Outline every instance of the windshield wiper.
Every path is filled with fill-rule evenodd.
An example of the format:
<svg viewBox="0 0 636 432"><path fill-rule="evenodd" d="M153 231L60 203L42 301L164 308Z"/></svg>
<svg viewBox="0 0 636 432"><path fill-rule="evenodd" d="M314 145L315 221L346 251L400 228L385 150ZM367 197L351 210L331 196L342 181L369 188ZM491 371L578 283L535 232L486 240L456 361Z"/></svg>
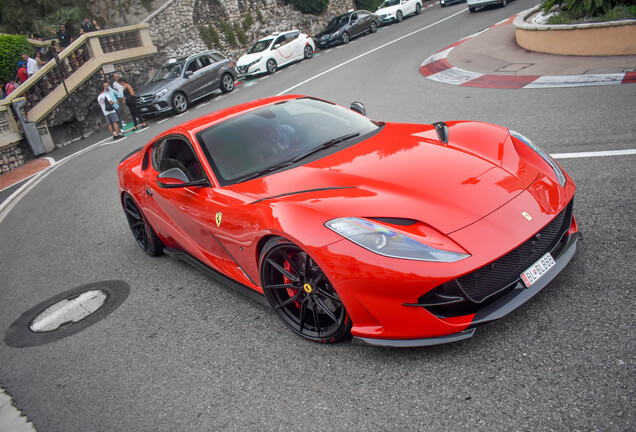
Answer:
<svg viewBox="0 0 636 432"><path fill-rule="evenodd" d="M292 164L292 161L285 161L265 168L241 178L239 181L241 182L253 179L259 177L276 170L283 168Z"/></svg>
<svg viewBox="0 0 636 432"><path fill-rule="evenodd" d="M356 133L352 133L336 138L330 140L326 142L321 144L305 153L298 156L291 160L291 163L294 163L322 150L333 146L339 143L356 137L360 135L357 131Z"/></svg>

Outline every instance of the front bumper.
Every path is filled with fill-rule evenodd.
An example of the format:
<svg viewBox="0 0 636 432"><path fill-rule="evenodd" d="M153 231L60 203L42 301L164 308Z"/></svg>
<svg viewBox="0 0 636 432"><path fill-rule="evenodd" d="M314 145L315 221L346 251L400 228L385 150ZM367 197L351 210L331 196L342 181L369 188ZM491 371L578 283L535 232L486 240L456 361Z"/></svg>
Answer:
<svg viewBox="0 0 636 432"><path fill-rule="evenodd" d="M332 39L330 37L326 39L322 38L322 37L318 39L316 43L317 43L318 47L323 48L340 43L342 42L341 37L341 35L339 35Z"/></svg>
<svg viewBox="0 0 636 432"><path fill-rule="evenodd" d="M265 64L261 62L248 66L237 66L237 69L240 77L243 77L258 74L267 72L266 71Z"/></svg>
<svg viewBox="0 0 636 432"><path fill-rule="evenodd" d="M172 106L169 100L164 95L160 98L152 98L147 96L143 96L137 100L137 108L138 112L142 115L147 115L156 114L172 110ZM150 101L147 103L143 103L140 101L145 99L146 98Z"/></svg>

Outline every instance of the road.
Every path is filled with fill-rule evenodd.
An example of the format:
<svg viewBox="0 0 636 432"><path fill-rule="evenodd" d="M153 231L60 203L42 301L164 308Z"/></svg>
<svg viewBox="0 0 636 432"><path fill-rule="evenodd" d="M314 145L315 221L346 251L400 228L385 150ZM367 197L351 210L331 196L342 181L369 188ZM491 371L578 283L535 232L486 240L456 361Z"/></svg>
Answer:
<svg viewBox="0 0 636 432"><path fill-rule="evenodd" d="M510 316L477 330L474 338L454 344L418 349L379 349L342 343L328 347L304 341L287 330L267 308L215 282L193 267L165 256L153 259L144 255L133 240L118 201L115 172L119 159L167 128L216 109L285 92L317 96L348 106L351 101L363 101L371 118L384 121L427 123L443 120L472 119L501 124L525 134L553 154L636 148L635 85L532 90L488 89L452 86L427 80L417 72L422 61L432 53L532 6L532 0L516 0L505 7L469 14L464 4L443 8L438 6L341 47L329 50L268 77L244 84L228 95L214 97L190 108L184 115L153 122L148 130L94 148L66 161L33 186L0 223L2 283L0 309L0 329L6 331L21 314L47 299L81 285L110 280L124 280L131 293L111 315L72 336L39 346L17 349L0 343L0 382L39 431L245 431L528 430L626 431L635 429L634 283L636 195L634 191L635 156L572 158L559 160L578 185L574 208L585 239L573 261L545 290Z"/></svg>

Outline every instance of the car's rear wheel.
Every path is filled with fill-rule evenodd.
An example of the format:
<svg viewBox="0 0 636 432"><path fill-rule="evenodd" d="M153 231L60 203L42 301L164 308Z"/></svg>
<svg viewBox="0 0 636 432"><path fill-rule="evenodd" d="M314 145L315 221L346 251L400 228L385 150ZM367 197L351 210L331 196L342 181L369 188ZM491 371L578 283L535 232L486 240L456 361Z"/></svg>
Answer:
<svg viewBox="0 0 636 432"><path fill-rule="evenodd" d="M501 5L502 8L506 6L507 4L507 0L502 0Z"/></svg>
<svg viewBox="0 0 636 432"><path fill-rule="evenodd" d="M223 93L227 93L231 92L234 88L234 79L231 74L227 73L222 76L221 83L221 89Z"/></svg>
<svg viewBox="0 0 636 432"><path fill-rule="evenodd" d="M377 30L377 23L374 21L372 21L370 25L370 31L371 33L375 33Z"/></svg>
<svg viewBox="0 0 636 432"><path fill-rule="evenodd" d="M350 36L349 36L348 32L344 31L341 37L341 39L343 44L348 44L350 40Z"/></svg>
<svg viewBox="0 0 636 432"><path fill-rule="evenodd" d="M340 298L324 273L310 255L298 246L280 237L270 239L265 245L261 255L260 267L261 283L268 302L284 323L294 332L307 339L322 343L336 342L349 336L352 323Z"/></svg>
<svg viewBox="0 0 636 432"><path fill-rule="evenodd" d="M314 51L313 47L309 44L307 44L304 49L304 58L306 59L310 59L312 56L313 58Z"/></svg>
<svg viewBox="0 0 636 432"><path fill-rule="evenodd" d="M123 204L126 217L130 228L137 243L145 253L151 256L156 256L162 253L164 245L158 237L131 196L127 193L124 197Z"/></svg>
<svg viewBox="0 0 636 432"><path fill-rule="evenodd" d="M401 22L403 19L403 15L401 11L397 11L396 16L396 18L397 22Z"/></svg>
<svg viewBox="0 0 636 432"><path fill-rule="evenodd" d="M266 68L268 73L271 74L275 73L277 69L277 64L275 60L273 59L269 59L266 64Z"/></svg>
<svg viewBox="0 0 636 432"><path fill-rule="evenodd" d="M475 9L477 8L469 6L469 12L473 13L477 10Z"/></svg>
<svg viewBox="0 0 636 432"><path fill-rule="evenodd" d="M182 113L186 111L188 107L188 100L185 94L184 94L180 92L177 92L173 95L172 100L172 106L173 110L177 113Z"/></svg>
<svg viewBox="0 0 636 432"><path fill-rule="evenodd" d="M421 4L419 3L417 3L416 6L416 12L415 10L416 15L417 15L421 14L422 8Z"/></svg>

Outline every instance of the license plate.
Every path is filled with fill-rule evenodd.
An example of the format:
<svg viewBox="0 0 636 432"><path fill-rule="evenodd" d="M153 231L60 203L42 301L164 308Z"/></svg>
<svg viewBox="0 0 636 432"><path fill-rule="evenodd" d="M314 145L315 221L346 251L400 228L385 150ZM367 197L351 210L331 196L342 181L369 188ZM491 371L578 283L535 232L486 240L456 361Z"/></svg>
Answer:
<svg viewBox="0 0 636 432"><path fill-rule="evenodd" d="M547 253L525 271L521 274L521 278L526 286L529 287L533 284L540 278L552 267L556 264L555 260L553 258L550 253Z"/></svg>

